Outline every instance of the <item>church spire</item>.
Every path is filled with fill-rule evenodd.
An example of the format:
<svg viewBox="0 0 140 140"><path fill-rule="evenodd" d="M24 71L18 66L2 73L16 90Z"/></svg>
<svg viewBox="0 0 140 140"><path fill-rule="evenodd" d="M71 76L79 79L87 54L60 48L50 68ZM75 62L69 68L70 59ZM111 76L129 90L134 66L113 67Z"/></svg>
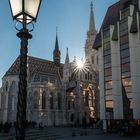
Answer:
<svg viewBox="0 0 140 140"><path fill-rule="evenodd" d="M68 64L69 62L69 58L68 49L67 47L67 51L65 60L65 64Z"/></svg>
<svg viewBox="0 0 140 140"><path fill-rule="evenodd" d="M60 64L60 57L61 53L60 53L58 40L57 33L57 26L56 28L56 35L55 48L53 52L53 57L54 63L59 64Z"/></svg>
<svg viewBox="0 0 140 140"><path fill-rule="evenodd" d="M91 34L94 34L96 32L95 29L94 15L93 12L93 1L91 0L90 9L90 17L89 28L89 32L87 33Z"/></svg>

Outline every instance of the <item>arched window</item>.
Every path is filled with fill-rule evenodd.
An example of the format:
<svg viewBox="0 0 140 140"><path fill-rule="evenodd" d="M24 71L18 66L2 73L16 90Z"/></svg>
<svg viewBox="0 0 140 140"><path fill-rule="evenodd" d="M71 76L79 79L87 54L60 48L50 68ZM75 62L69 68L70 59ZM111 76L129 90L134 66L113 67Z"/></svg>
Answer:
<svg viewBox="0 0 140 140"><path fill-rule="evenodd" d="M70 106L71 103L69 99L68 104L68 108L70 111L71 108L71 104Z"/></svg>
<svg viewBox="0 0 140 140"><path fill-rule="evenodd" d="M85 97L85 105L88 106L89 106L89 94L90 93L86 92Z"/></svg>
<svg viewBox="0 0 140 140"><path fill-rule="evenodd" d="M12 108L13 112L15 108L15 98L16 97L12 96Z"/></svg>
<svg viewBox="0 0 140 140"><path fill-rule="evenodd" d="M39 95L37 91L35 91L34 94L34 109L38 109L39 103Z"/></svg>
<svg viewBox="0 0 140 140"><path fill-rule="evenodd" d="M10 91L11 93L15 93L16 91L16 82L14 81L12 81L12 83L10 87Z"/></svg>
<svg viewBox="0 0 140 140"><path fill-rule="evenodd" d="M53 93L51 91L50 96L50 109L53 109L54 108L53 103Z"/></svg>
<svg viewBox="0 0 140 140"><path fill-rule="evenodd" d="M8 81L6 81L5 89L7 93L8 90Z"/></svg>
<svg viewBox="0 0 140 140"><path fill-rule="evenodd" d="M94 56L91 57L92 63L93 65L94 63Z"/></svg>
<svg viewBox="0 0 140 140"><path fill-rule="evenodd" d="M42 94L42 109L45 109L46 103L46 95L44 91Z"/></svg>
<svg viewBox="0 0 140 140"><path fill-rule="evenodd" d="M90 74L90 81L92 81L92 74Z"/></svg>
<svg viewBox="0 0 140 140"><path fill-rule="evenodd" d="M58 109L61 109L61 96L59 92L58 95Z"/></svg>

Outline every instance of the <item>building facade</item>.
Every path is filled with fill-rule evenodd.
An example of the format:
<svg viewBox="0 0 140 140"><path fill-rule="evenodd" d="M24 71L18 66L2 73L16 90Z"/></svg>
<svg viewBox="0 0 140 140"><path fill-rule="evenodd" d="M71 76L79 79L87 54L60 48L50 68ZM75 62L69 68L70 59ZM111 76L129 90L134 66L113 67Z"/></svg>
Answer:
<svg viewBox="0 0 140 140"><path fill-rule="evenodd" d="M100 119L105 120L116 119L114 120L123 119L136 119L136 120L140 119L140 88L139 84L140 82L140 13L139 15L140 7L140 0L121 0L108 8L107 12L101 27L100 31L97 35L94 43L93 48L98 50L99 74L100 99Z"/></svg>
<svg viewBox="0 0 140 140"><path fill-rule="evenodd" d="M89 29L87 33L87 39L85 45L85 61L83 64L83 68L79 68L77 65L78 61L76 58L71 62L69 61L68 50L67 48L67 53L64 66L64 74L63 72L64 81L66 89L66 106L67 122L70 124L74 124L78 125L83 123L83 119L84 121L85 119L87 124L91 124L95 119L99 118L99 104L98 79L98 69L97 54L97 50L93 50L93 48L92 47L97 33L95 29L94 17L93 10L93 4L91 1L90 10L90 16Z"/></svg>

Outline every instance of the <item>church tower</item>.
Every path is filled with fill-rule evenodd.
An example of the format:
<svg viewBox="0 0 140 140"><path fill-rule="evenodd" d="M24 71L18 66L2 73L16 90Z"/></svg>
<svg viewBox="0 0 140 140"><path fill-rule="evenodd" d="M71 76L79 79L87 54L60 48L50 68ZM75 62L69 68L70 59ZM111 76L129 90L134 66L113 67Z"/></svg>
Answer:
<svg viewBox="0 0 140 140"><path fill-rule="evenodd" d="M68 49L67 47L67 51L65 60L65 64L69 64L69 58Z"/></svg>
<svg viewBox="0 0 140 140"><path fill-rule="evenodd" d="M93 49L93 46L97 32L96 33L95 26L94 16L93 9L93 3L91 0L90 9L90 18L89 25L89 29L87 33L87 39L85 45L85 57L87 62L90 63L96 70L97 62L98 64L97 59L97 51Z"/></svg>
<svg viewBox="0 0 140 140"><path fill-rule="evenodd" d="M69 82L69 80L71 72L71 64L69 59L68 48L66 50L65 65L64 63L63 74L64 82Z"/></svg>
<svg viewBox="0 0 140 140"><path fill-rule="evenodd" d="M59 65L60 63L60 57L61 53L59 49L59 45L58 41L57 32L56 33L56 39L55 44L55 48L53 52L53 60L56 65Z"/></svg>

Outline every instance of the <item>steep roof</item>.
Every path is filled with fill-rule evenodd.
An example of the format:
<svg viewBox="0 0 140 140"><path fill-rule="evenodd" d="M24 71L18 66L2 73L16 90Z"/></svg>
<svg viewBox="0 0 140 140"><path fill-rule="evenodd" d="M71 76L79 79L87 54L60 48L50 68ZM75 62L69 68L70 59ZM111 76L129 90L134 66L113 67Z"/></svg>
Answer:
<svg viewBox="0 0 140 140"><path fill-rule="evenodd" d="M95 41L93 45L93 48L96 49L101 46L101 29L103 29L110 26L111 25L115 25L118 20L119 22L120 18L120 10L125 9L123 8L130 6L128 5L133 4L135 7L133 16L135 16L136 12L137 10L138 12L138 0L121 0L117 2L109 7L107 11L101 27L100 30L100 31L97 35L95 39ZM136 32L136 22L135 20L132 24L133 27L131 27L132 29L131 28L132 32L134 29Z"/></svg>
<svg viewBox="0 0 140 140"><path fill-rule="evenodd" d="M58 66L56 66L54 62L47 60L43 59L30 56L28 56L27 61L28 65L27 63L28 70L31 74L34 73L51 73L55 74L53 73L58 73ZM15 61L6 73L5 76L10 75L18 75L19 73L19 66L20 60L18 56L17 59ZM59 68L59 72L61 77L63 76L63 64L60 64Z"/></svg>

